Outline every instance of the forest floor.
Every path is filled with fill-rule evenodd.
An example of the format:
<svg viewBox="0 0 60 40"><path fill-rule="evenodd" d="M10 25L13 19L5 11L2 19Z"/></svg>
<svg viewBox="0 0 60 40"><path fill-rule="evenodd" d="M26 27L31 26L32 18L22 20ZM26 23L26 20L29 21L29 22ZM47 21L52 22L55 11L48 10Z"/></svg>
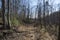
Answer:
<svg viewBox="0 0 60 40"><path fill-rule="evenodd" d="M50 33L44 28L37 27L29 26L25 26L21 25L20 27L16 27L16 30L19 32L14 32L7 35L3 38L5 40L57 40L57 38L54 34L50 35ZM1 39L1 40L2 40L2 39Z"/></svg>

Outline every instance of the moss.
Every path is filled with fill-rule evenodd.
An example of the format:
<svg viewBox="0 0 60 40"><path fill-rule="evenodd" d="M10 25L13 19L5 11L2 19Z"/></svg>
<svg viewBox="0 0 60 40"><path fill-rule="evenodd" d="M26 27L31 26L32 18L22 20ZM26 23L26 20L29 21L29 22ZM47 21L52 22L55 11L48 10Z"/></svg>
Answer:
<svg viewBox="0 0 60 40"><path fill-rule="evenodd" d="M13 26L17 26L20 25L19 21L15 18L12 20L11 18L11 23Z"/></svg>

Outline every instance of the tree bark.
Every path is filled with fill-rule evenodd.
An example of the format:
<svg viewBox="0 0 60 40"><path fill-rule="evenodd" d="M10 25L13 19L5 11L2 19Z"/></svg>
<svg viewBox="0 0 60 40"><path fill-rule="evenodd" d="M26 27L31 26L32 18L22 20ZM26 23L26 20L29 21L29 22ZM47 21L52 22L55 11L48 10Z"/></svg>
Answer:
<svg viewBox="0 0 60 40"><path fill-rule="evenodd" d="M5 0L1 0L2 2L2 8L3 20L3 28L6 28L5 23Z"/></svg>
<svg viewBox="0 0 60 40"><path fill-rule="evenodd" d="M8 23L7 28L10 29L10 23L9 22L10 18L9 15L10 17L9 10L9 0L7 1L8 7L7 18Z"/></svg>
<svg viewBox="0 0 60 40"><path fill-rule="evenodd" d="M59 15L59 29L58 36L58 40L60 40L60 14ZM60 11L58 12L60 13Z"/></svg>

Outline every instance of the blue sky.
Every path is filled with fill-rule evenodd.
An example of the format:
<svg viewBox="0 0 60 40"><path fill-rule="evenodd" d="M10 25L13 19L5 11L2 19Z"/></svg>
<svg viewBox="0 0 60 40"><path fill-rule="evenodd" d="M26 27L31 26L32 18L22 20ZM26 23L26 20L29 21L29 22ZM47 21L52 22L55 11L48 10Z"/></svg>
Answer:
<svg viewBox="0 0 60 40"><path fill-rule="evenodd" d="M58 5L60 2L60 0L49 0L50 4L51 4L52 1L54 8L58 9L57 3ZM31 0L32 2L31 6L37 5L37 2L39 1L35 0Z"/></svg>
<svg viewBox="0 0 60 40"><path fill-rule="evenodd" d="M32 3L30 3L30 7L32 7L36 5L37 5L38 0L28 0ZM48 1L53 1L53 5L59 4L60 2L60 0L50 0ZM2 3L1 5L1 0L0 1L0 9L1 7ZM33 7L33 12L35 12L34 8ZM58 11L57 7L53 6L57 9ZM27 0L25 0L25 1L26 1ZM35 16L35 15L34 14L34 16Z"/></svg>
<svg viewBox="0 0 60 40"><path fill-rule="evenodd" d="M50 1L50 5L52 1L54 7L57 8L57 6L56 5L60 3L60 0L48 0ZM30 0L31 2L31 7L35 6L36 5L37 5L38 0Z"/></svg>
<svg viewBox="0 0 60 40"><path fill-rule="evenodd" d="M37 2L39 1L35 0L28 0L31 1L31 6L37 5ZM60 0L53 0L55 2L52 2L55 4L53 5L60 3ZM1 6L1 0L0 1L0 8ZM48 1L52 1L52 0L50 0Z"/></svg>
<svg viewBox="0 0 60 40"><path fill-rule="evenodd" d="M52 2L54 7L56 10L57 11L58 10L58 6L55 6L60 3L60 0L49 0L51 5L51 1ZM32 7L38 4L36 3L39 1L35 0L31 0L32 4L31 2L31 7ZM35 10L33 8L33 12L35 12ZM35 15L35 13L32 15L34 15L33 18Z"/></svg>
<svg viewBox="0 0 60 40"><path fill-rule="evenodd" d="M53 2L54 5L60 3L60 0L49 0L50 2L54 1ZM37 4L38 1L36 0L31 0L33 6Z"/></svg>
<svg viewBox="0 0 60 40"><path fill-rule="evenodd" d="M56 4L60 3L60 0L55 0L54 4L55 3Z"/></svg>

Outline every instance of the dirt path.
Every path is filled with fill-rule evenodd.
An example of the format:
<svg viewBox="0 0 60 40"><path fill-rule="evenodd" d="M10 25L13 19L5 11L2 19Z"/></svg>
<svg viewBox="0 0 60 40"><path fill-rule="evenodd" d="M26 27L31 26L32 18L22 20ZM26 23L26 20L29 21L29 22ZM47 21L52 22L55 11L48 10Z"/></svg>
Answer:
<svg viewBox="0 0 60 40"><path fill-rule="evenodd" d="M35 27L29 26L30 27L23 26L19 26L21 27L18 27L15 29L21 33L13 33L9 35L6 36L6 39L9 40L56 40L58 39L54 36L56 35L51 35L47 32L45 28L40 29L39 27Z"/></svg>

